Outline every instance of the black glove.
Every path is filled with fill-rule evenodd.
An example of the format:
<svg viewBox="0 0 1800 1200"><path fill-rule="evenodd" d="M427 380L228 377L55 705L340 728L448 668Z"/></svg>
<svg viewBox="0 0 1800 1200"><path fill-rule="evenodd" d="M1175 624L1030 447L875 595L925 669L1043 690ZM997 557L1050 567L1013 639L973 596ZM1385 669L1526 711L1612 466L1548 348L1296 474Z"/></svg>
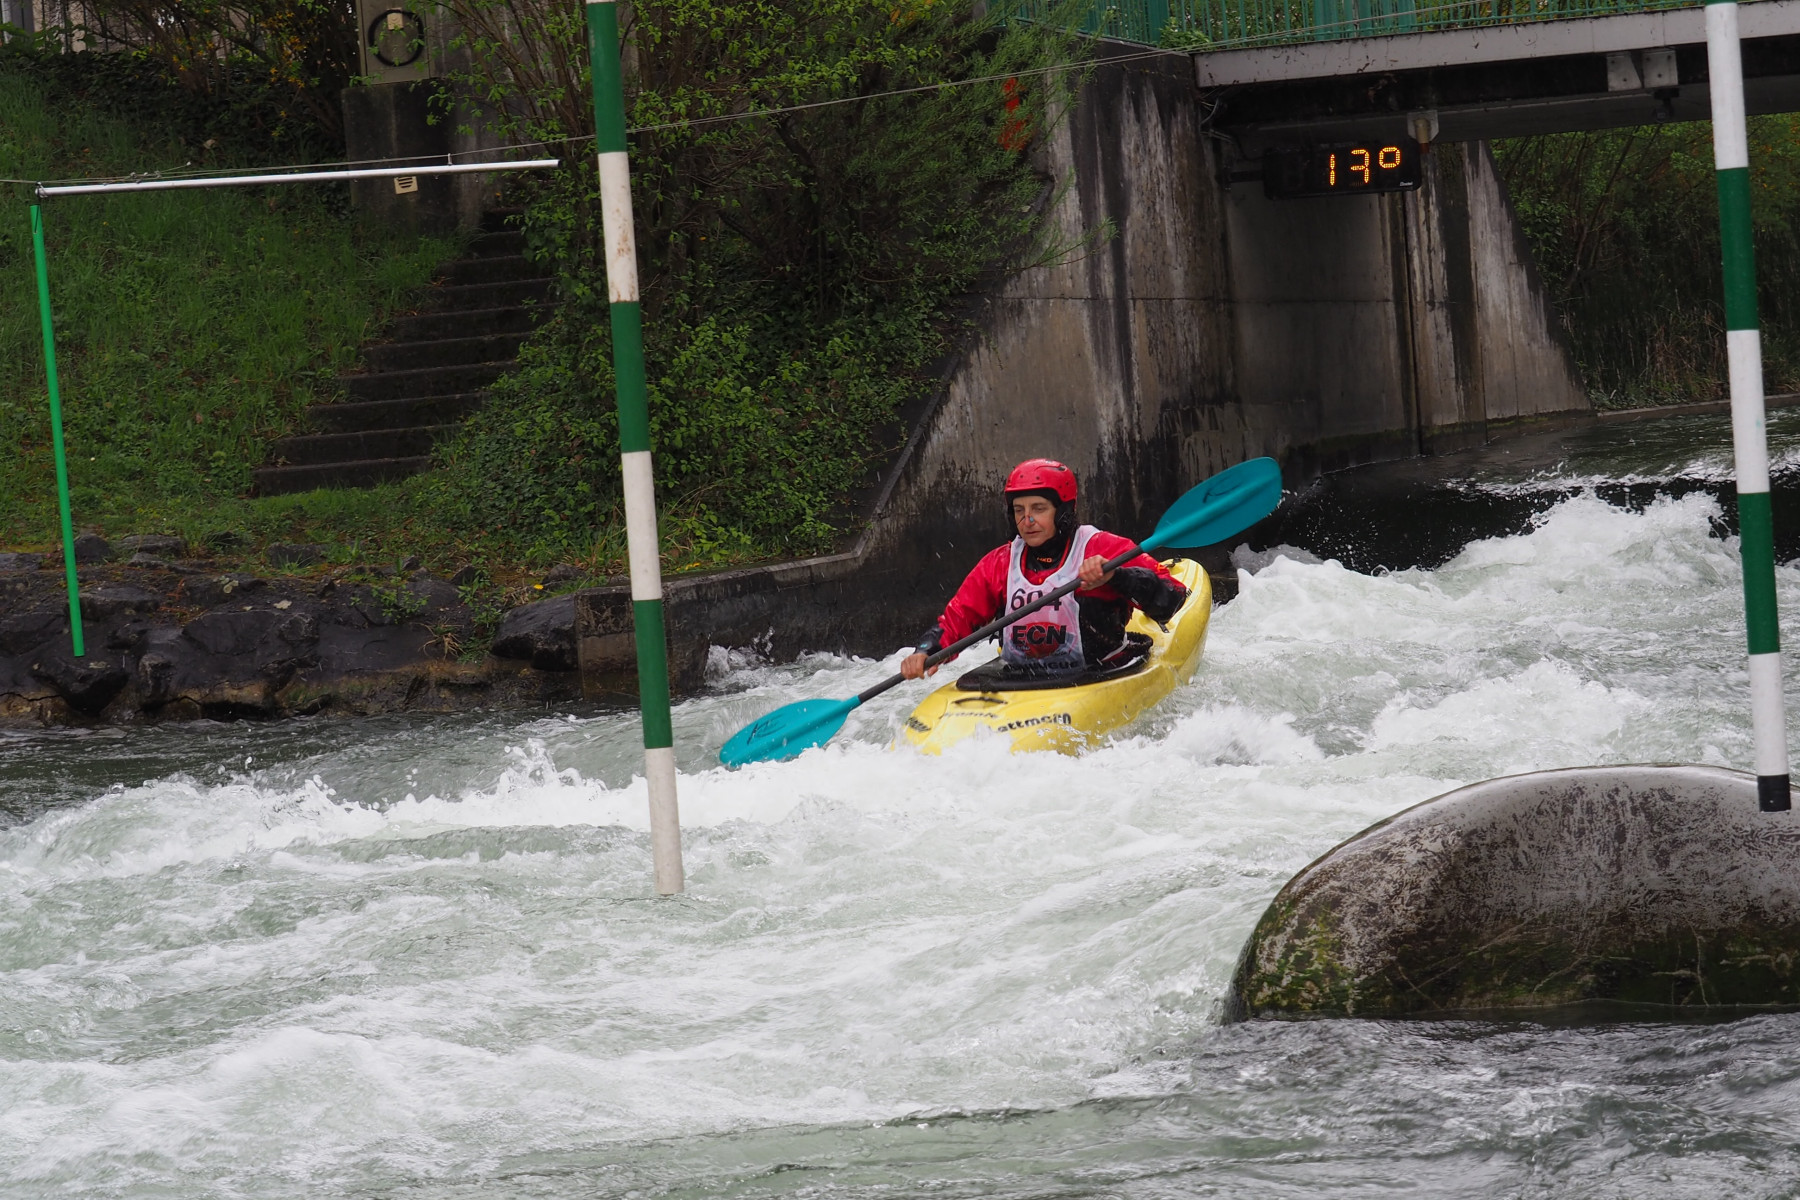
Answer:
<svg viewBox="0 0 1800 1200"><path fill-rule="evenodd" d="M1109 585L1129 599L1151 619L1159 623L1167 622L1185 602L1189 594L1188 589L1178 581L1165 578L1152 569L1143 567L1120 567L1114 573Z"/></svg>

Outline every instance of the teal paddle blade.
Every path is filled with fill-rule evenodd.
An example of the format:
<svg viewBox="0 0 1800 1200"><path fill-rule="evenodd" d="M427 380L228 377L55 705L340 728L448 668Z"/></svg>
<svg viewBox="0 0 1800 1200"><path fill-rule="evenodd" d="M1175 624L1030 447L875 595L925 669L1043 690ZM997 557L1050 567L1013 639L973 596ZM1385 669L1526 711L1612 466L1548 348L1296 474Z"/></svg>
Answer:
<svg viewBox="0 0 1800 1200"><path fill-rule="evenodd" d="M719 759L723 765L733 768L756 762L787 760L827 741L841 728L848 714L861 703L860 698L853 697L845 700L812 699L788 704L738 731L720 748Z"/></svg>
<svg viewBox="0 0 1800 1200"><path fill-rule="evenodd" d="M1274 511L1282 496L1280 470L1274 459L1263 457L1242 462L1187 491L1164 515L1153 534L1139 543L1146 549L1161 547L1196 547L1212 545L1237 535Z"/></svg>

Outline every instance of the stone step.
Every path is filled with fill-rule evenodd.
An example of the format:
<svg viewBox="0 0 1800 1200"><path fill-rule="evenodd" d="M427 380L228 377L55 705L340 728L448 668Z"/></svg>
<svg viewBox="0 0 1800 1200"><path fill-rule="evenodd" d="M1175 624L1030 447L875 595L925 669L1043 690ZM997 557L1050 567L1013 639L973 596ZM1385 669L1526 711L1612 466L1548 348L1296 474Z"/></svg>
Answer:
<svg viewBox="0 0 1800 1200"><path fill-rule="evenodd" d="M256 493L265 496L289 494L323 488L363 488L405 478L429 470L432 461L429 455L403 458L376 459L303 466L274 466L257 468L253 473Z"/></svg>
<svg viewBox="0 0 1800 1200"><path fill-rule="evenodd" d="M546 278L546 273L542 265L517 254L490 257L460 259L443 264L438 271L446 285L486 284Z"/></svg>
<svg viewBox="0 0 1800 1200"><path fill-rule="evenodd" d="M436 442L454 433L459 426L453 424L366 431L297 435L279 439L270 446L269 460L272 465L293 466L313 466L374 459L398 459L428 455Z"/></svg>
<svg viewBox="0 0 1800 1200"><path fill-rule="evenodd" d="M524 332L420 341L400 341L364 347L363 357L367 370L373 374L421 368L505 362L514 359L528 335Z"/></svg>
<svg viewBox="0 0 1800 1200"><path fill-rule="evenodd" d="M314 429L329 433L353 433L441 425L460 421L483 406L491 395L484 390L439 396L312 405L307 410L308 424Z"/></svg>
<svg viewBox="0 0 1800 1200"><path fill-rule="evenodd" d="M516 229L516 222L523 218L524 210L521 206L487 209L483 215L479 228L485 232L502 232Z"/></svg>
<svg viewBox="0 0 1800 1200"><path fill-rule="evenodd" d="M531 278L494 283L442 284L433 287L426 297L426 305L439 312L516 306L548 300L552 282L547 278Z"/></svg>
<svg viewBox="0 0 1800 1200"><path fill-rule="evenodd" d="M427 312L395 318L386 330L391 343L418 342L488 336L496 334L526 334L549 315L554 306L542 305L456 310L445 312Z"/></svg>
<svg viewBox="0 0 1800 1200"><path fill-rule="evenodd" d="M514 368L515 363L508 361L341 375L337 379L352 401L394 400L449 396L483 389Z"/></svg>
<svg viewBox="0 0 1800 1200"><path fill-rule="evenodd" d="M523 232L515 229L496 232L483 232L473 237L465 248L465 257L484 258L521 255L525 248L525 238Z"/></svg>
<svg viewBox="0 0 1800 1200"><path fill-rule="evenodd" d="M524 256L525 238L515 225L523 210L489 210L462 257L439 268L439 279L423 299L422 311L395 319L385 332L385 341L363 347L364 369L338 378L349 399L307 408L310 431L281 439L270 447L269 464L254 470L256 493L271 496L325 488L367 487L429 470L431 445L455 432L460 421L488 400L487 386L514 367L519 348L551 308L548 272Z"/></svg>

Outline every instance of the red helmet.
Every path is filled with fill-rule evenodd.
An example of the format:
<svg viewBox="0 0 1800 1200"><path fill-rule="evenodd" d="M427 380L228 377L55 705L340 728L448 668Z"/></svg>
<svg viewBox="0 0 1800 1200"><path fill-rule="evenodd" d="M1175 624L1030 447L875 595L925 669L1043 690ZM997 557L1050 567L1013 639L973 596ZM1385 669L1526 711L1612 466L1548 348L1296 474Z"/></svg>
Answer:
<svg viewBox="0 0 1800 1200"><path fill-rule="evenodd" d="M1074 472L1067 466L1057 461L1039 458L1023 462L1014 468L1007 478L1004 490L1008 496L1018 493L1045 490L1053 492L1064 506L1077 500L1077 481Z"/></svg>

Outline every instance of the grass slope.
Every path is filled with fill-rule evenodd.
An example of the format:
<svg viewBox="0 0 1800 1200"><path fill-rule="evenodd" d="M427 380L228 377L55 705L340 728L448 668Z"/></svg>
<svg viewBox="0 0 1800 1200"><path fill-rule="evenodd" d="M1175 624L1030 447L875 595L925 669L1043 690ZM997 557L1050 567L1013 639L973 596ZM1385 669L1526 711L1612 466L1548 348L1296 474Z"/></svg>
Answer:
<svg viewBox="0 0 1800 1200"><path fill-rule="evenodd" d="M682 571L827 549L857 522L853 499L905 436L899 415L935 383L934 361L967 329L957 305L1000 272L1074 249L1039 236L1045 188L1024 150L1067 101L1039 69L1075 53L1055 25L1015 28L928 6L902 14L875 0L818 0L785 24L759 12L659 5L634 113L729 112L747 96L863 98L785 118L688 127L636 145L649 386L665 570ZM373 565L416 554L434 569L478 563L502 591L528 570L569 562L590 578L623 570L625 554L606 295L592 168L514 181L532 250L556 267L562 303L485 409L437 452L439 470L379 489L245 500L251 470L348 363L356 346L450 248L440 244L386 241L358 228L327 191L165 193L56 201L48 210L77 523L106 533L244 534L254 550L274 540L331 543L335 563ZM111 56L43 57L11 71L0 49L0 175L22 178L119 173L203 157L232 124L157 115L157 104L129 102L146 85ZM22 188L13 187L15 220L0 219L0 279L0 349L15 366L0 383L0 542L49 550L58 535ZM44 82L70 66L83 70L86 90Z"/></svg>
<svg viewBox="0 0 1800 1200"><path fill-rule="evenodd" d="M339 195L316 188L214 190L55 199L44 205L75 520L110 536L136 532L176 532L195 538L229 528L258 541L286 538L401 537L392 496L341 492L295 499L241 500L270 440L294 430L305 404L331 396L333 373L353 363L357 346L454 249L449 241L382 237L351 219ZM59 540L26 187L13 185L0 226L0 355L9 366L0 376L0 544L50 549ZM184 163L197 152L43 87L38 79L0 71L0 177L35 179L109 174Z"/></svg>

